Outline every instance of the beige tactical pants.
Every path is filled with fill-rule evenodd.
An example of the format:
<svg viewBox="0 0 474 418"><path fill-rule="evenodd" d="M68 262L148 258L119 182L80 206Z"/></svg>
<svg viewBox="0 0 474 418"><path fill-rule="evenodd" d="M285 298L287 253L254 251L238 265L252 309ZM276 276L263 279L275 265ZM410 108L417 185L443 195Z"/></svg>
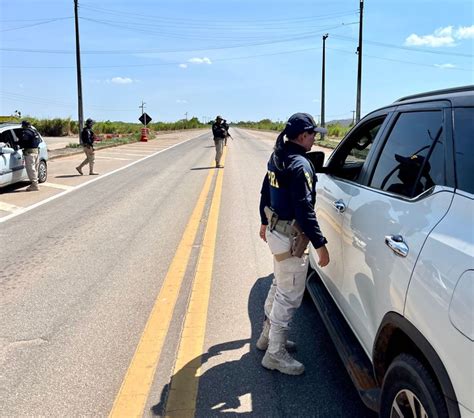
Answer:
<svg viewBox="0 0 474 418"><path fill-rule="evenodd" d="M38 163L38 149L29 148L24 151L25 166L29 180L31 181L32 185L38 186L38 173L37 169Z"/></svg>
<svg viewBox="0 0 474 418"><path fill-rule="evenodd" d="M269 319L271 324L270 331L270 340L274 339L279 335L286 332L297 308L301 305L302 299L304 294L306 278L309 264L308 256L304 254L303 258L291 257L281 261L277 261L275 257L273 258L274 264L274 278L266 299L264 307L265 313ZM281 254L290 250L291 246L291 238L274 230L271 232L267 226L266 234L267 242L272 254Z"/></svg>
<svg viewBox="0 0 474 418"><path fill-rule="evenodd" d="M222 157L224 146L224 138L214 138L215 145L216 149L216 158L215 156L216 165L220 165L220 162Z"/></svg>
<svg viewBox="0 0 474 418"><path fill-rule="evenodd" d="M84 146L83 148L85 155L86 153L86 157L84 160L79 166L78 168L81 169L88 163L89 165L89 172L91 173L93 172L95 157L95 152L93 148L93 147Z"/></svg>

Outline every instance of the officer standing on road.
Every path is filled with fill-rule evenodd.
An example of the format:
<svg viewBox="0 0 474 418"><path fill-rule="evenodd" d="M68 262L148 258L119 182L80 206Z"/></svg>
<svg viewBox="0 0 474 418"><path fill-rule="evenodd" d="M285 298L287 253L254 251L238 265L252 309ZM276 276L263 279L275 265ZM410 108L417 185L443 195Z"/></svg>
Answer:
<svg viewBox="0 0 474 418"><path fill-rule="evenodd" d="M38 180L38 170L37 172L39 150L38 149L40 142L39 134L31 125L29 121L24 120L21 124L22 126L22 136L20 145L23 150L25 165L28 177L31 182L30 186L26 188L26 191L39 191Z"/></svg>
<svg viewBox="0 0 474 418"><path fill-rule="evenodd" d="M220 163L223 152L223 149L226 138L228 135L228 126L225 121L222 117L218 115L215 121L212 126L212 130L213 134L216 151L215 159L217 168L221 168L222 166Z"/></svg>
<svg viewBox="0 0 474 418"><path fill-rule="evenodd" d="M319 265L324 268L329 262L329 254L326 247L327 242L319 228L314 209L316 191L315 187L317 179L312 165L305 155L313 147L316 132L326 133L325 129L317 128L311 115L304 113L296 113L289 118L285 128L278 137L272 154L269 160L267 174L264 179L261 192L260 209L261 222L260 236L268 245L274 257L274 278L264 305L265 317L262 334L257 342L257 349L266 350L261 366L271 370L277 370L285 374L298 375L304 372L304 366L290 355L287 351L295 348L295 344L287 339L290 323L296 310L301 304L304 292L309 260L305 252L308 242L312 243L319 257Z"/></svg>
<svg viewBox="0 0 474 418"><path fill-rule="evenodd" d="M92 131L92 127L95 122L91 119L89 117L86 121L85 126L81 134L81 140L86 157L84 160L76 169L80 175L83 175L82 169L88 162L89 166L89 175L99 175L93 171L95 158L94 142L96 138L94 132Z"/></svg>

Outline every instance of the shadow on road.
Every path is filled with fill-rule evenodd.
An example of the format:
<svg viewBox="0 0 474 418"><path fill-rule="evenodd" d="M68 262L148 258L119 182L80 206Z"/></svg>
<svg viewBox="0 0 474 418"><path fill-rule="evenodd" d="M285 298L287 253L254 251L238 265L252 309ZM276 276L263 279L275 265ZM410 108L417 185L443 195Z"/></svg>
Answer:
<svg viewBox="0 0 474 418"><path fill-rule="evenodd" d="M24 181L26 182L20 182L2 187L0 187L0 194L13 193L22 193L26 191L24 190L17 190L32 184L28 181Z"/></svg>
<svg viewBox="0 0 474 418"><path fill-rule="evenodd" d="M248 303L248 312L251 323L251 338L224 342L210 347L208 351L191 361L174 375L162 389L159 403L150 408L153 415L174 417L183 416L183 410L165 410L172 382L186 381L189 385L199 382L194 417L244 416L261 417L279 417L298 416L328 418L342 417L361 418L375 418L375 414L365 408L357 394L315 309L307 296L294 319L292 338L299 344L295 357L305 363L306 371L303 376L287 376L275 371L271 372L261 366L262 353L254 347L260 332L263 319L263 304L273 276L258 278L251 290ZM250 349L237 360L222 362L208 369L199 377L190 375L188 367L192 368L210 361L216 361L215 357L232 350L241 349L245 344L250 344ZM183 404L183 409L190 407Z"/></svg>
<svg viewBox="0 0 474 418"><path fill-rule="evenodd" d="M69 178L82 177L82 175L78 174L72 174L68 175L59 175L54 177L59 179L63 178Z"/></svg>
<svg viewBox="0 0 474 418"><path fill-rule="evenodd" d="M199 170L203 170L214 169L217 167L213 166L209 166L207 167L201 167L191 168L190 171Z"/></svg>

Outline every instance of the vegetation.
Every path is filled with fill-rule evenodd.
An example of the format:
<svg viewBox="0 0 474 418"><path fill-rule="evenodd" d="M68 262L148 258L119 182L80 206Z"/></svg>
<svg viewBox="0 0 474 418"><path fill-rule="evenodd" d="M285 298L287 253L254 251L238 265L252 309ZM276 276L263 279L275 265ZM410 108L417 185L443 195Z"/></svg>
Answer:
<svg viewBox="0 0 474 418"><path fill-rule="evenodd" d="M64 119L57 118L53 119L39 119L31 117L24 118L29 120L42 135L47 136L62 136L78 134L78 123L70 118ZM108 121L99 121L94 124L94 132L99 135L104 134L139 134L143 125L140 123L130 123L106 120ZM202 123L195 116L191 119L186 121L185 119L175 122L160 122L152 123L147 126L151 131L164 131L190 129L203 128L209 126Z"/></svg>
<svg viewBox="0 0 474 418"><path fill-rule="evenodd" d="M274 122L269 119L264 119L258 122L241 121L234 125L241 127L246 128L266 130L277 131L282 131L285 126L285 122L277 121L279 122ZM342 138L349 131L352 126L344 126L338 123L327 125L328 133L328 137Z"/></svg>

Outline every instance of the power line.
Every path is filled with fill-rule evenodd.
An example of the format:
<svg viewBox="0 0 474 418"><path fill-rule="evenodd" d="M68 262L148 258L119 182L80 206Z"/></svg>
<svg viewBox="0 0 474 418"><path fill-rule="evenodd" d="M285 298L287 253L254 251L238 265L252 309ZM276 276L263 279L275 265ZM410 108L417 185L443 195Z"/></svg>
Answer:
<svg viewBox="0 0 474 418"><path fill-rule="evenodd" d="M363 56L368 58L372 58L389 61L419 66L422 66L432 68L440 68L435 64L430 64L410 61L394 59L367 54L364 53ZM468 72L472 72L474 69L470 69L458 67L445 67L442 69L451 70L455 70ZM354 55L354 51L351 51L330 47L327 48L334 51Z"/></svg>
<svg viewBox="0 0 474 418"><path fill-rule="evenodd" d="M4 91L0 91L1 95L6 98L22 102L36 104L51 105L56 107L65 106L70 107L74 107L77 105L75 104L45 97L40 97L28 95L24 95L19 93ZM97 110L100 110L114 112L126 112L132 111L135 109L124 109L108 108L98 105L93 104L88 106Z"/></svg>
<svg viewBox="0 0 474 418"><path fill-rule="evenodd" d="M247 19L246 20L232 19L226 16L226 23L221 23L215 22L213 25L217 26L228 27L230 23L234 24L237 22L242 22L245 24L253 24L282 23L319 20L343 16L352 14L356 14L359 10L350 10L319 15L307 16L302 16L294 18L268 19L269 18L251 20ZM136 16L142 19L149 20L158 20L166 22L182 23L183 25L196 24L202 25L203 21L198 19L188 19L167 17L145 14L141 14L128 11L122 11L98 7L96 6L90 6L86 3L81 3L81 8L96 11L103 12L115 15L131 17Z"/></svg>
<svg viewBox="0 0 474 418"><path fill-rule="evenodd" d="M454 52L436 51L419 48L410 47L391 44L374 41L364 40L364 43L382 47L398 49L410 51L414 52L418 52L434 54L441 55L448 55L472 58L474 55L470 54L458 53ZM334 35L333 37L340 40L347 41L357 41L353 38L340 35Z"/></svg>
<svg viewBox="0 0 474 418"><path fill-rule="evenodd" d="M26 28L38 26L62 20L72 19L72 17L66 17L64 18L57 18L39 22L40 23L36 23L19 27L13 28L4 29L0 30L0 32L4 32L17 30Z"/></svg>
<svg viewBox="0 0 474 418"><path fill-rule="evenodd" d="M81 54L88 54L92 55L97 54L106 55L117 54L128 54L151 53L168 53L189 52L208 51L213 50L232 49L246 47L277 44L313 38L321 33L331 29L335 29L345 25L336 25L338 26L329 27L324 30L316 31L310 35L291 37L270 41L265 41L224 46L218 46L201 48L177 50L103 50L81 51ZM63 54L74 54L76 51L70 50L25 49L15 48L0 48L0 51L38 53Z"/></svg>
<svg viewBox="0 0 474 418"><path fill-rule="evenodd" d="M320 47L313 47L311 48L307 48L295 50L284 51L271 53L251 55L238 57L228 58L222 58L212 59L212 62L230 61L247 59L271 56L283 55L303 52L317 50L322 48ZM178 65L183 63L183 60L178 62L157 63L151 64L140 64L118 65L92 66L82 66L82 68L125 68L148 67ZM30 69L66 69L75 68L75 66L0 66L0 68Z"/></svg>

